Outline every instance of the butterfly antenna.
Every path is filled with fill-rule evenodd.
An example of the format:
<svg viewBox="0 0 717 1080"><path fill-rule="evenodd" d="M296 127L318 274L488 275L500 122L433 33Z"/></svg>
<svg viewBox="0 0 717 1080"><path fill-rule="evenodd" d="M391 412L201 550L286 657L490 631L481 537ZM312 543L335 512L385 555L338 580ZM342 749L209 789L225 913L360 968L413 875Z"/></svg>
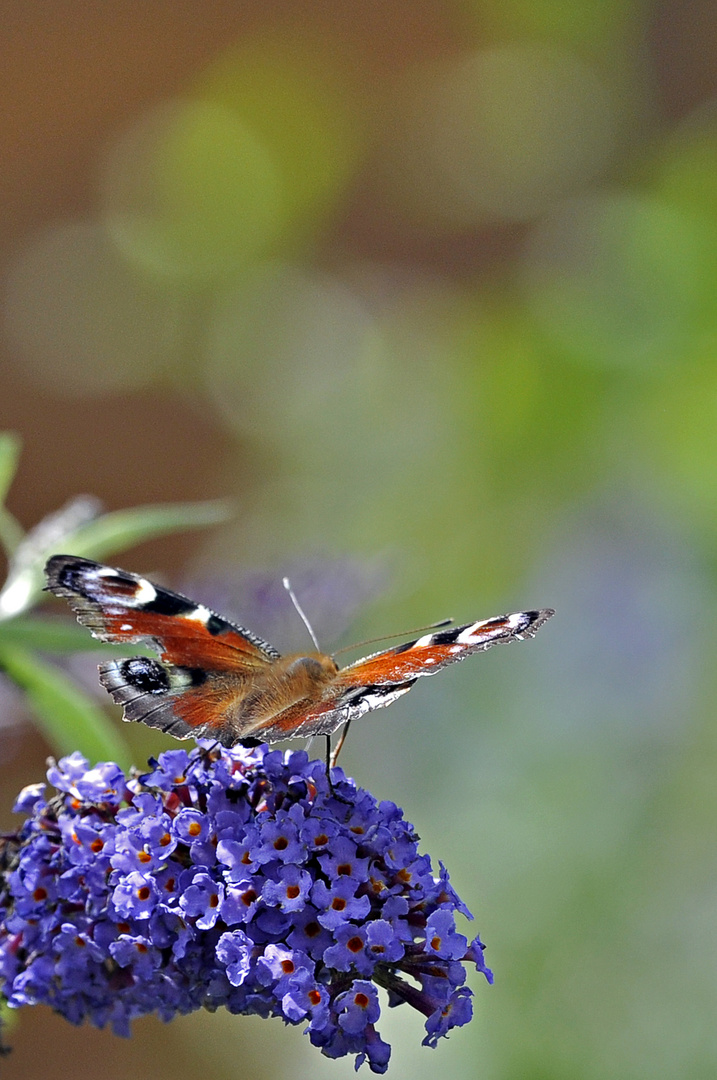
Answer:
<svg viewBox="0 0 717 1080"><path fill-rule="evenodd" d="M315 646L317 652L321 652L316 636L306 615L299 603L297 598L293 591L288 577L283 577L283 583L284 587L287 591L296 610L308 631Z"/></svg>
<svg viewBox="0 0 717 1080"><path fill-rule="evenodd" d="M420 633L430 630L438 629L450 625L454 622L454 618L447 618L422 627L418 627L407 631L392 634L384 635L345 646L335 651L332 655L337 655L343 652L391 639L397 637L408 637L413 634Z"/></svg>

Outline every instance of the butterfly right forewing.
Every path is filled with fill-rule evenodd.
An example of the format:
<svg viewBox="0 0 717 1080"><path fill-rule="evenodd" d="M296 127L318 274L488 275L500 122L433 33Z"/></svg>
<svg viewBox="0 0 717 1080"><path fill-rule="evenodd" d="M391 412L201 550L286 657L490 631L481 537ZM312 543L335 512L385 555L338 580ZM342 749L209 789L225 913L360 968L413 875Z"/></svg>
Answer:
<svg viewBox="0 0 717 1080"><path fill-rule="evenodd" d="M534 636L537 631L555 612L551 609L517 612L433 633L362 659L339 672L339 682L344 686L376 686L395 685L422 677L433 675L447 665L460 661L475 652L484 651L497 644L506 643Z"/></svg>

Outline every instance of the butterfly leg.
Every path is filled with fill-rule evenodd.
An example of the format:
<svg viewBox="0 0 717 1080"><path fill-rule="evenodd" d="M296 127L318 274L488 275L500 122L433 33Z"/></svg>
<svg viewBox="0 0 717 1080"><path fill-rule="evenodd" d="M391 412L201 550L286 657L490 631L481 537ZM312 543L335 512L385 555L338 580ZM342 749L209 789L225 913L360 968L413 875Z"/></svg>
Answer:
<svg viewBox="0 0 717 1080"><path fill-rule="evenodd" d="M326 775L330 791L333 795L333 787L331 779L331 768L333 764L333 758L331 750L331 734L325 735L326 741L326 754L325 758L326 766Z"/></svg>
<svg viewBox="0 0 717 1080"><path fill-rule="evenodd" d="M330 771L334 766L338 752L344 740L345 736L343 736L336 751L332 755L331 748L331 736L326 734L326 772L329 790L332 797L341 802L351 805L351 800L340 794L340 792L334 788Z"/></svg>
<svg viewBox="0 0 717 1080"><path fill-rule="evenodd" d="M341 750L346 740L351 721L349 719L344 726L342 733L330 760L331 767L335 766Z"/></svg>

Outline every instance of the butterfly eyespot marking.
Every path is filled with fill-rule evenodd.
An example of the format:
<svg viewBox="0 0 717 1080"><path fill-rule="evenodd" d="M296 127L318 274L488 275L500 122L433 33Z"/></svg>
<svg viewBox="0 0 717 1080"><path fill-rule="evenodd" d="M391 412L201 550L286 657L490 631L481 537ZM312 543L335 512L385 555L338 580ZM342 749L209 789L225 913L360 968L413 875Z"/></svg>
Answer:
<svg viewBox="0 0 717 1080"><path fill-rule="evenodd" d="M78 584L82 579L83 572L81 568L68 565L62 567L57 576L57 581L58 585L74 593L79 591Z"/></svg>
<svg viewBox="0 0 717 1080"><path fill-rule="evenodd" d="M207 672L201 667L189 667L169 666L150 658L138 657L118 662L110 662L103 667L113 688L117 688L123 684L146 694L160 695L172 691L179 692L202 686L208 680Z"/></svg>
<svg viewBox="0 0 717 1080"><path fill-rule="evenodd" d="M94 594L97 599L121 600L123 604L133 607L148 607L158 596L157 588L146 579L132 576L108 567L102 567L93 571L80 571L79 583L75 587L79 587L81 592L83 586L90 595L94 595L91 584L94 578Z"/></svg>
<svg viewBox="0 0 717 1080"><path fill-rule="evenodd" d="M436 645L442 645L449 644L456 641L458 632L455 628L449 630L443 631L433 635L432 636L431 644Z"/></svg>
<svg viewBox="0 0 717 1080"><path fill-rule="evenodd" d="M141 604L143 611L165 616L178 617L186 617L191 615L197 610L197 605L178 595L165 590L155 590L151 585L153 596L147 595L147 599L136 599ZM149 584L142 579L142 585Z"/></svg>
<svg viewBox="0 0 717 1080"><path fill-rule="evenodd" d="M145 693L156 694L162 694L170 691L170 679L165 667L158 661L147 658L132 658L119 663L119 671L121 676L127 684Z"/></svg>
<svg viewBox="0 0 717 1080"><path fill-rule="evenodd" d="M207 673L204 669L197 667L192 668L177 668L176 671L185 677L181 684L185 686L189 684L193 687L198 687L202 685L206 682L208 677ZM171 684L174 685L174 679Z"/></svg>
<svg viewBox="0 0 717 1080"><path fill-rule="evenodd" d="M158 595L157 591L151 583L145 579L141 579L133 596L132 601L135 606L147 607L156 601Z"/></svg>

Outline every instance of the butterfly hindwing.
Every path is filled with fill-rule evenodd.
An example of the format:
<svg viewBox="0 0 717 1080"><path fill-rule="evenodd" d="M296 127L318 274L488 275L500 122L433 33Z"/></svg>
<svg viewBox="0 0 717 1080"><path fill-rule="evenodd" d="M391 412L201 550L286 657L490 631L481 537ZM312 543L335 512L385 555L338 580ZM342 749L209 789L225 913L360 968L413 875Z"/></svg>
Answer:
<svg viewBox="0 0 717 1080"><path fill-rule="evenodd" d="M345 686L338 677L335 682L320 699L296 703L277 714L264 724L254 727L251 732L253 736L267 742L294 737L311 737L319 735L330 735L347 722L355 719L374 709L388 705L408 691L413 686L415 678L398 685L372 686Z"/></svg>
<svg viewBox="0 0 717 1080"><path fill-rule="evenodd" d="M180 667L147 657L134 657L126 659L107 661L98 666L100 681L116 703L123 706L125 720L141 722L164 731L180 739L192 737L213 737L229 746L234 745L237 739L230 722L229 707L234 704L235 692L227 693L226 678L208 673L201 668ZM236 687L240 682L233 680Z"/></svg>

